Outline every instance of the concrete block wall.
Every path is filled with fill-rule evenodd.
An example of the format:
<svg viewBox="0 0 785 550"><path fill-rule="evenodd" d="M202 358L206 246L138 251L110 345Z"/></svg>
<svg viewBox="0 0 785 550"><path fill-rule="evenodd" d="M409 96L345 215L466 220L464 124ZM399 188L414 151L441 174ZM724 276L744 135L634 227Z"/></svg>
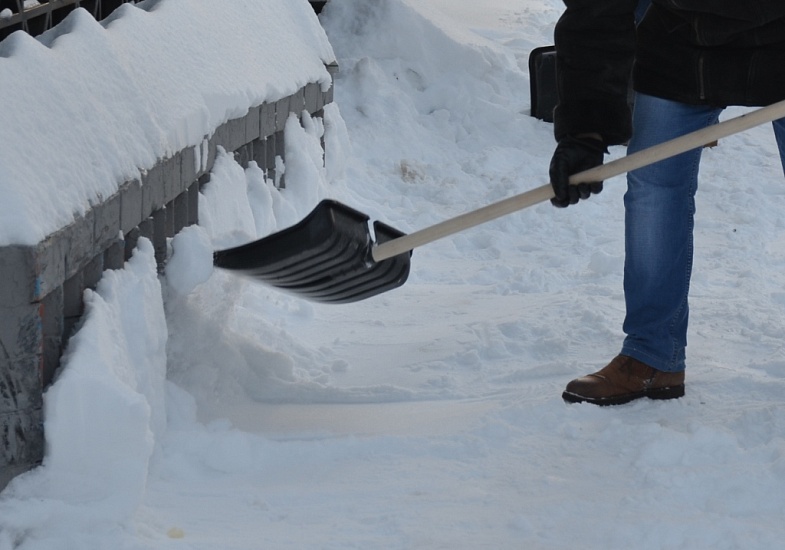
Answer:
<svg viewBox="0 0 785 550"><path fill-rule="evenodd" d="M152 240L160 271L166 262L167 241L181 229L198 221L198 198L200 187L207 183L218 147L234 152L238 162L244 165L253 160L267 173L268 178L275 178L275 158L283 155L283 129L289 113L321 116L323 107L333 100L333 90L323 92L319 84L311 83L290 96L273 103L266 103L250 109L246 116L229 121L220 127L200 146L188 148L160 161L137 180L124 182L116 193L92 205L87 213L34 246L0 246L0 490L15 476L40 463L44 454L43 392L53 380L59 366L61 354L83 313L83 291L96 286L104 270L120 268L130 256L140 236ZM284 186L283 176L278 176L279 185Z"/></svg>

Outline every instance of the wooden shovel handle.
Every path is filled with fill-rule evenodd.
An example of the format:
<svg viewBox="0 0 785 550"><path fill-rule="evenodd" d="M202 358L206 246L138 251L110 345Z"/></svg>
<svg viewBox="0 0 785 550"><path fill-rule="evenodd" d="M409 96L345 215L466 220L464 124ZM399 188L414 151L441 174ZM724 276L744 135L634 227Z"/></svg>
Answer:
<svg viewBox="0 0 785 550"><path fill-rule="evenodd" d="M569 182L573 184L604 180L677 155L723 138L777 119L785 117L785 100L679 137L571 176ZM550 183L542 186L443 221L434 225L374 246L372 253L373 260L378 262L409 251L420 246L550 199L554 197L552 187Z"/></svg>

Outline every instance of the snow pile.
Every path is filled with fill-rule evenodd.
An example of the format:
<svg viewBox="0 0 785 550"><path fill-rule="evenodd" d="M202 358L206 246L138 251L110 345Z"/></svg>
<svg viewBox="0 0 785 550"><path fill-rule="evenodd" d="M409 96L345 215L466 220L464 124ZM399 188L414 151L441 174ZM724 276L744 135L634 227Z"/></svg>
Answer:
<svg viewBox="0 0 785 550"><path fill-rule="evenodd" d="M14 533L23 533L37 525L46 525L46 529L36 529L29 542L39 548L96 548L102 546L101 538L112 535L116 528L134 514L144 499L150 462L155 446L165 436L167 423L165 402L167 329L152 243L142 238L134 255L124 269L105 273L96 290L86 291L84 324L72 338L57 381L45 394L44 408L47 449L43 467L32 472L27 481L24 499L13 506L3 505L0 526L0 548L15 548Z"/></svg>
<svg viewBox="0 0 785 550"><path fill-rule="evenodd" d="M217 5L207 0L149 0L136 5L124 4L100 24L84 9L76 9L56 28L37 39L18 31L0 45L0 87L2 127L0 134L0 165L4 170L0 183L0 245L34 243L73 220L73 214L82 214L94 203L114 193L123 181L134 179L160 159L197 144L227 120L243 116L249 107L290 95L309 82L320 82L326 90L331 78L323 65L334 61L334 53L308 2L238 0Z"/></svg>
<svg viewBox="0 0 785 550"><path fill-rule="evenodd" d="M172 252L167 262L166 274L167 286L175 292L186 295L193 291L198 285L208 280L213 273L213 246L209 236L202 226L196 225L184 228L171 240L171 248Z"/></svg>

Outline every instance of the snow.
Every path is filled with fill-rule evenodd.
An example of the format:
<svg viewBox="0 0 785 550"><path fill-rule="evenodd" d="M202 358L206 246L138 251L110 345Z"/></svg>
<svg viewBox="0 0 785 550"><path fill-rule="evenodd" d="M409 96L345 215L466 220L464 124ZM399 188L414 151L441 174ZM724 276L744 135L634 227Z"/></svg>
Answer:
<svg viewBox="0 0 785 550"><path fill-rule="evenodd" d="M602 194L565 211L543 204L414 250L411 279L402 287L365 301L341 306L313 304L211 267L210 250L265 235L299 221L322 197L333 197L408 232L543 184L553 146L552 127L529 116L527 57L532 48L549 43L562 4L557 0L332 0L320 18L339 63L334 104L325 109L325 121L289 119L286 129L286 189L276 189L254 164L243 170L223 151L200 199L201 224L174 237L165 277L157 277L151 246L144 240L124 269L107 273L96 291L87 293L86 322L71 342L61 375L45 395L47 454L43 466L14 480L0 496L0 549L512 548L769 549L781 546L785 508L785 346L782 339L785 298L785 188L770 126L755 128L705 151L700 181L686 397L672 402L640 401L612 408L564 404L560 393L568 380L605 365L621 345L624 177L611 178ZM191 119L161 114L167 125L140 118L137 135L94 124L150 160L161 152L143 135L183 136L170 144L199 145L204 128L188 130ZM225 85L210 53L224 46L201 35L203 89ZM211 120L242 112L233 93L220 92L211 101ZM183 2L165 0L153 5L180 18L190 13ZM84 162L70 146L49 148L70 163ZM27 170L21 157L5 156L2 170ZM324 55L320 40L310 37L308 59ZM274 9L300 13L303 2L277 2ZM41 65L48 54L18 38ZM149 35L146 54L169 49ZM111 34L81 20L88 37ZM55 91L38 85L44 111ZM233 9L212 9L209 16L230 18ZM183 37L197 18L181 20ZM40 163L38 178L55 177ZM112 164L129 152L113 149Z"/></svg>
<svg viewBox="0 0 785 550"><path fill-rule="evenodd" d="M290 95L310 81L328 86L331 79L324 65L334 60L334 53L312 9L306 2L235 0L228 9L218 9L208 0L150 0L136 5L123 4L107 19L99 23L84 9L76 9L62 23L38 39L21 32L12 33L0 46L0 90L3 131L0 135L0 165L4 168L0 186L0 245L33 244L72 221L74 214L84 214L91 203L113 194L124 181L136 179L159 160L185 148L197 146L222 123L245 114L251 107Z"/></svg>

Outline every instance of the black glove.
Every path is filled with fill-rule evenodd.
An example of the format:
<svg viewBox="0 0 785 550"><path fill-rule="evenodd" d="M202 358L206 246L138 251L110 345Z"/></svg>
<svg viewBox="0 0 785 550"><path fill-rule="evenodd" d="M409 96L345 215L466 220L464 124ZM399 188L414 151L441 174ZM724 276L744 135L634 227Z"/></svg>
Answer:
<svg viewBox="0 0 785 550"><path fill-rule="evenodd" d="M592 194L597 194L603 190L603 181L570 185L568 181L570 176L577 173L603 164L604 154L608 152L603 142L598 139L587 137L580 138L568 136L559 141L551 160L549 174L555 197L551 199L551 203L555 206L563 208L577 203L579 199L586 199Z"/></svg>

